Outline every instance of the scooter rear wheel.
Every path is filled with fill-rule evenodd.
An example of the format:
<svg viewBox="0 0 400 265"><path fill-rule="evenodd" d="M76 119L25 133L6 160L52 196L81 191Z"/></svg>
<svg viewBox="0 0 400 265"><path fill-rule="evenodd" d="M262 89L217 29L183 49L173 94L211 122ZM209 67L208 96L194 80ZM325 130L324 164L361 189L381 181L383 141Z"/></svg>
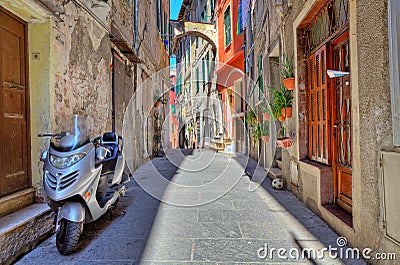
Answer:
<svg viewBox="0 0 400 265"><path fill-rule="evenodd" d="M65 219L61 219L60 224L59 231L57 231L56 236L56 245L58 250L62 255L66 255L70 254L76 250L82 230L82 224L77 222L73 222Z"/></svg>

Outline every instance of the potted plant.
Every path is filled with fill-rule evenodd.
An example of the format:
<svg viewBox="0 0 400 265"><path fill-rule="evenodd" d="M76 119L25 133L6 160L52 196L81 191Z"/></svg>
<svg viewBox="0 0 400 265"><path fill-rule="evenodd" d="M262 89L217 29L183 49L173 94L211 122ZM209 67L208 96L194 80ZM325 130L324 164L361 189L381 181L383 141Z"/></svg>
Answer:
<svg viewBox="0 0 400 265"><path fill-rule="evenodd" d="M254 129L252 133L254 139L255 138L256 140L260 140L262 135L261 125L260 123L256 123Z"/></svg>
<svg viewBox="0 0 400 265"><path fill-rule="evenodd" d="M167 99L165 99L162 97L160 97L154 96L154 100L153 98L154 104L154 108L158 108L160 106L161 102L162 104L166 104L167 103Z"/></svg>
<svg viewBox="0 0 400 265"><path fill-rule="evenodd" d="M259 105L262 113L263 120L265 121L269 121L270 119L271 110L270 107L267 107L269 106L262 103Z"/></svg>
<svg viewBox="0 0 400 265"><path fill-rule="evenodd" d="M264 122L260 127L261 138L264 142L268 142L269 141L269 137L270 131L269 122Z"/></svg>
<svg viewBox="0 0 400 265"><path fill-rule="evenodd" d="M294 75L293 66L289 59L287 55L285 57L284 63L280 65L282 65L281 75L283 79L283 83L286 89L289 90L293 90L295 86L295 80Z"/></svg>
<svg viewBox="0 0 400 265"><path fill-rule="evenodd" d="M249 109L251 110L245 112L245 121L248 126L252 127L257 121L257 116L254 110L253 109Z"/></svg>
<svg viewBox="0 0 400 265"><path fill-rule="evenodd" d="M275 119L279 121L279 122L283 122L285 119L285 118L282 114L281 107L277 104L275 103L277 102L274 102L270 104L271 111Z"/></svg>
<svg viewBox="0 0 400 265"><path fill-rule="evenodd" d="M292 103L293 99L290 91L288 91L281 85L282 86L278 89L273 90L273 95L276 106L276 108L280 107L281 113L283 117L287 118L291 118L292 116ZM277 117L280 121L282 118Z"/></svg>
<svg viewBox="0 0 400 265"><path fill-rule="evenodd" d="M279 147L283 148L287 148L293 145L293 139L289 137L285 137L285 129L283 126L278 132L278 139L276 141L276 145Z"/></svg>

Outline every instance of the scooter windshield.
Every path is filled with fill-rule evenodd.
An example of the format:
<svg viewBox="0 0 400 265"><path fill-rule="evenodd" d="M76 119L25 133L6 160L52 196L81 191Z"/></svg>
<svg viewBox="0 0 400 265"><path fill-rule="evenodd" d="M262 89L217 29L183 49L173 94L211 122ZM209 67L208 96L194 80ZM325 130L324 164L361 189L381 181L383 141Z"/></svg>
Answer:
<svg viewBox="0 0 400 265"><path fill-rule="evenodd" d="M87 117L78 115L71 115L63 118L63 119L57 127L57 128L51 139L51 144L56 150L64 152L73 150L78 148L82 146L90 141L88 130L86 125Z"/></svg>

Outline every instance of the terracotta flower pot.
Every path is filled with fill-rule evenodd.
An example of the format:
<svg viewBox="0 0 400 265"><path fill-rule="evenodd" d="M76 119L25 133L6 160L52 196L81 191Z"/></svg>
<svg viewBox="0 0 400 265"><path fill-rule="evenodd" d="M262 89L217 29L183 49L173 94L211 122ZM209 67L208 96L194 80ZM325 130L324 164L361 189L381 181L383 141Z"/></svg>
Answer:
<svg viewBox="0 0 400 265"><path fill-rule="evenodd" d="M154 108L158 108L160 104L160 102L158 101L154 103Z"/></svg>
<svg viewBox="0 0 400 265"><path fill-rule="evenodd" d="M289 90L294 90L295 86L295 78L285 78L284 80L283 78L283 83L286 89Z"/></svg>
<svg viewBox="0 0 400 265"><path fill-rule="evenodd" d="M270 114L266 113L262 113L263 120L266 121L270 120Z"/></svg>
<svg viewBox="0 0 400 265"><path fill-rule="evenodd" d="M279 121L281 122L285 121L286 118L284 117L286 116L280 115L278 118Z"/></svg>
<svg viewBox="0 0 400 265"><path fill-rule="evenodd" d="M293 141L292 138L290 138L286 137L288 138L277 139L276 142L277 146L283 148L287 148L293 145Z"/></svg>
<svg viewBox="0 0 400 265"><path fill-rule="evenodd" d="M282 108L281 113L282 111L282 115L286 118L291 118L292 116L292 107L288 107L286 108Z"/></svg>
<svg viewBox="0 0 400 265"><path fill-rule="evenodd" d="M268 135L264 135L262 136L261 137L262 141L267 142L269 141L269 136Z"/></svg>

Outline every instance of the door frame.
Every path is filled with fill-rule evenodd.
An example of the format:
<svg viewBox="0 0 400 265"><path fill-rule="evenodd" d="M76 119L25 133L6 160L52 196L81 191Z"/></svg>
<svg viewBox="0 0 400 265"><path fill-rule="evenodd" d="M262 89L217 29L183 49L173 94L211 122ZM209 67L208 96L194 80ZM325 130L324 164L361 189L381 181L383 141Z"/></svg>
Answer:
<svg viewBox="0 0 400 265"><path fill-rule="evenodd" d="M31 137L31 125L30 112L31 114L30 107L30 99L29 66L29 57L28 36L29 36L28 32L29 30L28 23L10 11L0 6L0 11L8 15L20 23L24 26L24 48L25 56L24 60L25 64L25 112L26 118L25 116L26 126L26 138L27 166L26 171L28 183L28 187L32 187L32 172L31 149L31 144L32 146ZM3 98L4 97L0 96L0 104L3 104ZM0 114L0 123L3 120ZM0 59L0 70L2 66ZM3 82L0 76L1 83ZM2 84L0 88L2 90ZM15 191L10 194L15 192Z"/></svg>
<svg viewBox="0 0 400 265"><path fill-rule="evenodd" d="M331 120L330 125L332 129L331 132L332 167L333 171L334 195L334 199L335 203L346 211L352 214L353 196L352 196L351 200L351 205L348 204L348 202L341 200L338 203L339 193L339 187L340 183L338 167L336 154L338 150L336 145L337 139L337 135L335 134L335 130L334 126L337 118L335 109L336 107L335 82L335 78L331 78L329 84L331 88L330 91L331 103ZM332 58L334 58L334 47L343 43L350 40L349 29L347 29L339 35L330 43L329 48L329 52ZM348 169L344 168L343 172L351 175L352 183L351 187L353 195L353 170ZM352 135L353 132L353 126L352 123L350 129ZM334 64L333 59L329 64ZM351 78L350 80L350 92L351 90ZM333 65L329 65L329 67L333 67ZM351 70L351 64L350 66L350 72ZM350 140L352 144L352 139L350 139Z"/></svg>

